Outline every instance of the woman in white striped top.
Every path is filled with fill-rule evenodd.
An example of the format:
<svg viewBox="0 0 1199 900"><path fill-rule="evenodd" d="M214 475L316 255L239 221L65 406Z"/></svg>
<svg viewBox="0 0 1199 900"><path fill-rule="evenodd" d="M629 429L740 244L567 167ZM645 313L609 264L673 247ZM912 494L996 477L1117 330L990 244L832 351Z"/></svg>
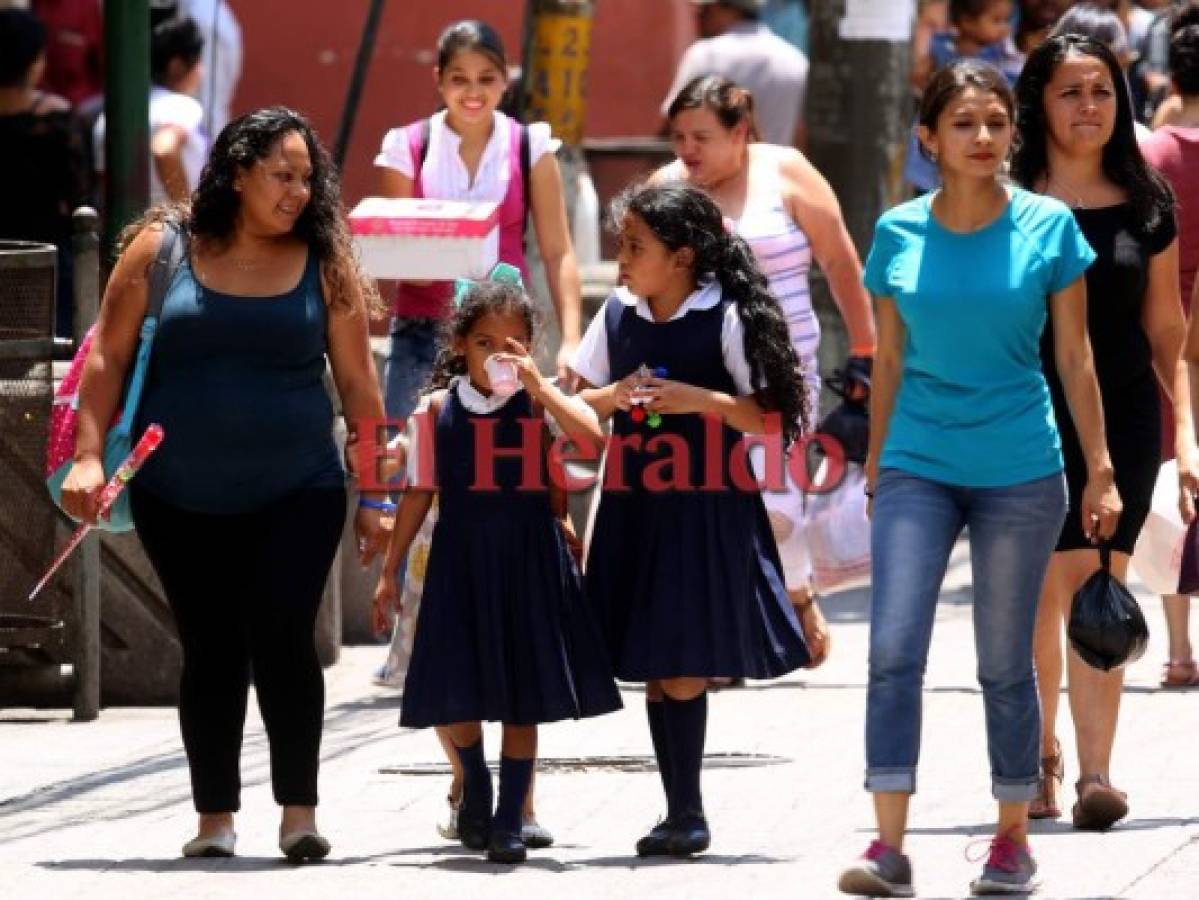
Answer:
<svg viewBox="0 0 1199 900"><path fill-rule="evenodd" d="M819 406L820 382L817 354L821 329L811 302L808 275L813 257L823 272L849 332L850 358L865 372L875 349L875 330L869 296L863 287L860 259L846 229L837 199L827 181L797 149L757 142L752 94L720 76L702 76L686 84L668 109L671 138L677 159L654 174L653 181L682 180L705 188L752 249L789 324L792 340L803 367L813 419ZM793 482L786 493L768 492L765 498L786 576L787 588L811 646L814 666L825 660L830 645L826 623L813 597L809 556L803 534L803 494Z"/></svg>

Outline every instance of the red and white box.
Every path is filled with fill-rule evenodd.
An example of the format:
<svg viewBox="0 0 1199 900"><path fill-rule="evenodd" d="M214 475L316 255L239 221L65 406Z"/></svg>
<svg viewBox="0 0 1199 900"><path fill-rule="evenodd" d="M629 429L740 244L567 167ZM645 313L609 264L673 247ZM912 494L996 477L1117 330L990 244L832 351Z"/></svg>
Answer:
<svg viewBox="0 0 1199 900"><path fill-rule="evenodd" d="M488 202L463 202L421 198L392 198L370 197L361 201L349 214L350 227L363 269L370 277L401 280L451 280L458 277L484 278L498 262L499 204Z"/></svg>

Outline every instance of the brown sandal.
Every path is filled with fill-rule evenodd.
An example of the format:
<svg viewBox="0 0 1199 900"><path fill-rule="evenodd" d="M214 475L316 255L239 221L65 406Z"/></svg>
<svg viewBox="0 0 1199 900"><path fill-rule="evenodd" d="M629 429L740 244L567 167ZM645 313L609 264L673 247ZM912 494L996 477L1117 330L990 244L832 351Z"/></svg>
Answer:
<svg viewBox="0 0 1199 900"><path fill-rule="evenodd" d="M831 637L827 620L817 602L815 594L809 594L806 601L790 601L811 652L811 658L804 668L809 670L818 668L827 660L831 647ZM818 642L815 638L819 633L818 626L823 623L822 639ZM814 612L816 617L815 621L809 618L808 614Z"/></svg>
<svg viewBox="0 0 1199 900"><path fill-rule="evenodd" d="M1031 801L1028 815L1030 819L1057 819L1063 815L1057 798L1064 779L1064 762L1060 742L1055 739L1055 750L1052 756L1041 758L1041 772L1038 796Z"/></svg>
<svg viewBox="0 0 1199 900"><path fill-rule="evenodd" d="M1126 794L1113 788L1105 776L1097 774L1083 776L1076 784L1079 799L1072 809L1073 826L1079 830L1105 831L1128 814L1129 810ZM1092 788L1084 793L1084 787L1089 785Z"/></svg>
<svg viewBox="0 0 1199 900"><path fill-rule="evenodd" d="M1186 688L1199 686L1199 667L1194 659L1170 659L1164 666L1163 676L1160 683L1162 688Z"/></svg>

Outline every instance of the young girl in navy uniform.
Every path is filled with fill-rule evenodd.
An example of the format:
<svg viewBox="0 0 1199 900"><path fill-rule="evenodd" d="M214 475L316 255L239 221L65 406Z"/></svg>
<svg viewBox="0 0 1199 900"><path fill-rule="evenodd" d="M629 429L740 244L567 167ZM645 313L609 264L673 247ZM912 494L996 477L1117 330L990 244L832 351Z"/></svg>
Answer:
<svg viewBox="0 0 1199 900"><path fill-rule="evenodd" d="M467 848L486 851L492 861L521 862L527 854L521 838L522 809L535 761L538 723L605 714L621 707L598 628L582 600L580 577L567 543L564 496L550 485L547 456L551 423L577 443L603 440L596 416L584 402L566 396L540 374L527 350L533 338L534 307L519 285L483 281L470 288L460 302L435 365L429 406L439 518L434 529L412 658L404 690L401 727L445 726L464 768L464 790L458 817L458 837ZM403 496L376 596L379 603L395 602L395 573L432 503L433 490L418 481ZM504 723L498 804L493 813L491 780L484 753L481 721ZM487 358L515 367L520 386L506 396L492 389ZM418 477L429 431L419 431L409 453L410 473ZM535 482L526 483L530 468L516 451L523 447L536 455ZM536 422L536 443L529 446L529 421Z"/></svg>
<svg viewBox="0 0 1199 900"><path fill-rule="evenodd" d="M785 590L780 562L761 495L751 477L734 479L735 459L742 433L763 432L769 412L786 447L808 421L799 363L782 313L744 240L726 231L719 207L698 188L676 184L633 188L615 202L612 219L619 230L620 288L609 298L586 332L572 366L584 382L580 393L613 428L603 491L594 526L587 567L587 597L602 620L615 673L622 680L645 682L650 731L668 804L668 817L635 845L639 855L688 855L705 850L711 843L700 791L709 677L774 679L809 662L809 651Z"/></svg>

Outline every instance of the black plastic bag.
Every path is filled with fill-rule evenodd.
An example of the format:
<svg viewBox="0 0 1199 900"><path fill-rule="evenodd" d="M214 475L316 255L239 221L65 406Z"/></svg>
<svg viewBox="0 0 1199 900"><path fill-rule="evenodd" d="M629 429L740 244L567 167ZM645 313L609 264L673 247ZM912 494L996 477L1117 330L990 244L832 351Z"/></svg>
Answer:
<svg viewBox="0 0 1199 900"><path fill-rule="evenodd" d="M869 438L869 419L867 401L871 384L872 359L865 357L849 357L844 369L835 370L832 377L824 380L832 392L841 397L843 401L821 420L816 431L836 440L840 445L847 460L864 466L868 454Z"/></svg>
<svg viewBox="0 0 1199 900"><path fill-rule="evenodd" d="M847 400L839 404L820 421L817 431L821 434L829 436L838 443L847 461L864 465L868 454L869 440L869 419L867 409L861 404Z"/></svg>
<svg viewBox="0 0 1199 900"><path fill-rule="evenodd" d="M1148 627L1140 607L1131 593L1110 571L1110 549L1104 544L1100 548L1101 568L1091 575L1074 596L1067 631L1072 647L1089 666L1107 671L1135 662L1142 656L1148 643Z"/></svg>

